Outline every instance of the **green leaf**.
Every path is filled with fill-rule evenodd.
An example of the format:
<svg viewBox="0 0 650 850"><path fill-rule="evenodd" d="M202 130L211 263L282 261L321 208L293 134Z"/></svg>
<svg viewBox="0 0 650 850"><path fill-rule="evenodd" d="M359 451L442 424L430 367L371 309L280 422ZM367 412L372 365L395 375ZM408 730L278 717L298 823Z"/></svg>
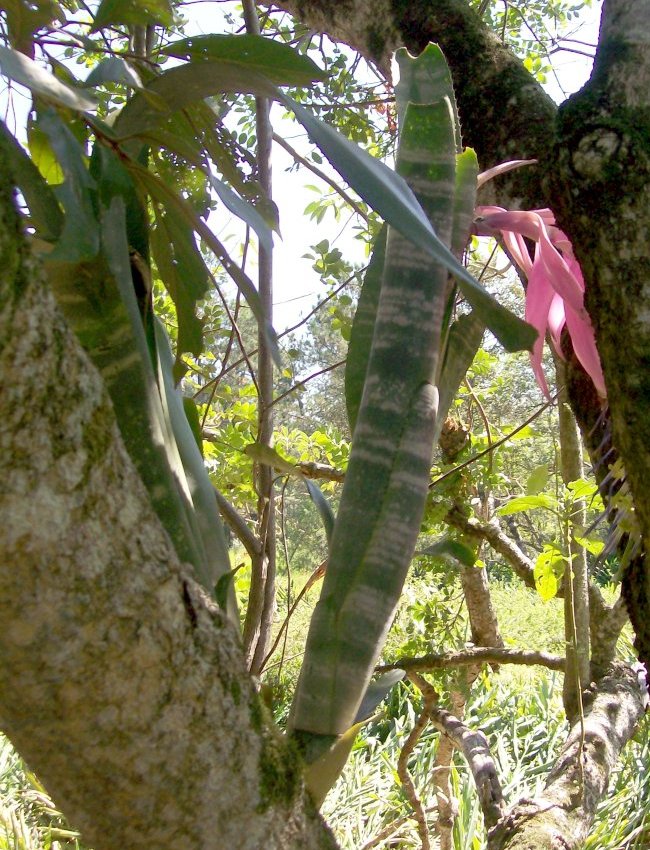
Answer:
<svg viewBox="0 0 650 850"><path fill-rule="evenodd" d="M102 85L108 83L117 83L124 84L137 90L143 88L143 83L137 71L131 64L121 57L112 56L101 60L94 68L84 82L85 87L93 87Z"/></svg>
<svg viewBox="0 0 650 850"><path fill-rule="evenodd" d="M549 472L547 464L543 464L534 468L528 478L526 486L526 493L529 495L536 495L542 492L547 486L549 479Z"/></svg>
<svg viewBox="0 0 650 850"><path fill-rule="evenodd" d="M575 500L589 499L599 495L598 484L594 481L581 478L567 484L567 489Z"/></svg>
<svg viewBox="0 0 650 850"><path fill-rule="evenodd" d="M319 487L310 479L304 477L304 481L310 496L320 515L325 530L328 546L331 541L335 522L335 518L329 502Z"/></svg>
<svg viewBox="0 0 650 850"><path fill-rule="evenodd" d="M229 62L244 69L254 69L278 85L304 86L326 78L326 74L311 59L285 44L260 36L251 34L231 35L208 34L195 36L170 43L161 49L162 53L182 59L192 60L211 59Z"/></svg>
<svg viewBox="0 0 650 850"><path fill-rule="evenodd" d="M95 32L105 27L117 24L130 25L136 25L159 24L169 28L173 22L173 8L169 0L102 0L96 13L91 32Z"/></svg>
<svg viewBox="0 0 650 850"><path fill-rule="evenodd" d="M456 540L448 538L444 538L416 553L421 556L428 556L449 559L459 562L467 567L473 567L476 561L476 554L474 550Z"/></svg>
<svg viewBox="0 0 650 850"><path fill-rule="evenodd" d="M574 535L574 540L591 554L597 557L602 553L605 547L604 541L596 538Z"/></svg>
<svg viewBox="0 0 650 850"><path fill-rule="evenodd" d="M388 695L395 685L404 679L405 675L405 670L392 670L371 681L361 702L355 719L355 723L367 721L379 705Z"/></svg>
<svg viewBox="0 0 650 850"><path fill-rule="evenodd" d="M546 544L543 551L537 557L533 572L536 588L543 601L548 601L556 596L565 570L566 558L558 548L552 545Z"/></svg>
<svg viewBox="0 0 650 850"><path fill-rule="evenodd" d="M172 438L176 445L182 468L176 474L186 492L191 525L200 539L195 541L202 557L197 572L200 581L211 594L215 588L219 578L232 572L220 513L218 507L214 488L210 480L187 417L182 395L174 385L173 370L174 360L168 338L162 322L156 318L154 324L156 346L159 358L158 364L159 370L158 380L161 391L161 399L172 430ZM224 606L235 624L239 624L234 588L232 584L224 590L227 600Z"/></svg>
<svg viewBox="0 0 650 850"><path fill-rule="evenodd" d="M0 46L0 71L14 81L27 87L35 94L54 101L59 104L77 111L93 111L96 107L96 101L86 93L73 88L65 84L28 57L8 47Z"/></svg>
<svg viewBox="0 0 650 850"><path fill-rule="evenodd" d="M224 205L235 215L251 227L258 236L260 245L270 253L273 247L271 231L259 212L247 201L241 198L236 194L225 184L209 172L208 176L211 185Z"/></svg>
<svg viewBox="0 0 650 850"><path fill-rule="evenodd" d="M182 396L183 406L191 430L201 454L203 457L203 441L199 415L197 406L193 399L186 396Z"/></svg>
<svg viewBox="0 0 650 850"><path fill-rule="evenodd" d="M95 257L99 251L100 241L100 231L93 204L93 194L96 189L96 185L86 166L83 149L56 111L49 109L38 113L37 126L45 133L61 167L65 175L65 180L55 191L65 211L65 218L61 236L50 256L50 260L62 260L68 262L74 262Z"/></svg>
<svg viewBox="0 0 650 850"><path fill-rule="evenodd" d="M195 312L197 302L205 297L209 287L209 273L204 261L195 243L193 232L184 220L167 213L156 212L156 226L151 232L151 248L160 275L176 306L178 321L178 333L177 356L189 351L198 357L202 352L202 336L203 326Z"/></svg>
<svg viewBox="0 0 650 850"><path fill-rule="evenodd" d="M33 121L30 121L27 130L27 139L32 161L48 184L52 185L61 184L64 180L64 173L53 151L47 136Z"/></svg>
<svg viewBox="0 0 650 850"><path fill-rule="evenodd" d="M460 315L450 326L447 336L444 360L439 379L439 402L435 433L435 441L439 439L444 421L453 403L459 388L473 361L482 341L485 330L484 324L473 311L472 313Z"/></svg>
<svg viewBox="0 0 650 850"><path fill-rule="evenodd" d="M214 235L207 224L192 208L190 204L151 172L130 160L128 167L131 173L143 189L151 195L152 199L163 206L172 217L177 216L186 222L205 243L220 261L245 298L264 333L272 356L277 366L281 369L281 358L276 334L265 314L256 288L250 279L229 256L224 247Z"/></svg>
<svg viewBox="0 0 650 850"><path fill-rule="evenodd" d="M14 137L0 120L0 153L8 163L12 174L29 208L32 223L38 236L46 241L52 242L59 238L62 230L64 218L53 191L46 183L34 164Z"/></svg>
<svg viewBox="0 0 650 850"><path fill-rule="evenodd" d="M278 90L255 70L240 64L215 60L202 60L173 68L161 74L131 98L115 121L114 130L122 137L137 135L155 128L171 114L199 100L229 92L249 93L273 98Z"/></svg>
<svg viewBox="0 0 650 850"><path fill-rule="evenodd" d="M52 0L4 0L2 7L6 14L10 41L17 50L23 53L29 53L32 43L32 35L39 29L61 16L60 5Z"/></svg>
<svg viewBox="0 0 650 850"><path fill-rule="evenodd" d="M354 724L344 734L337 738L333 746L313 762L306 767L304 774L305 785L318 809L321 806L328 792L334 785L344 767L357 735L367 721Z"/></svg>
<svg viewBox="0 0 650 850"><path fill-rule="evenodd" d="M410 103L423 105L436 103L448 99L452 109L455 144L458 151L461 143L459 120L451 74L445 58L438 44L429 43L419 55L413 58L404 47L395 52L395 59L399 67L399 81L395 87L395 95L400 126L404 124L407 106Z"/></svg>
<svg viewBox="0 0 650 850"><path fill-rule="evenodd" d="M256 462L270 467L283 474L296 475L301 475L300 471L296 464L282 457L275 449L270 446L255 442L245 446L244 453Z"/></svg>
<svg viewBox="0 0 650 850"><path fill-rule="evenodd" d="M559 508L557 500L553 496L546 494L537 494L518 497L513 498L507 503L497 509L496 513L502 516L515 514L537 508L541 508L549 510L553 512L557 512Z"/></svg>
<svg viewBox="0 0 650 850"><path fill-rule="evenodd" d="M363 283L352 326L345 368L345 395L350 431L353 435L362 396L374 331L385 261L387 227L384 225L377 236L368 267L364 275Z"/></svg>
<svg viewBox="0 0 650 850"><path fill-rule="evenodd" d="M279 93L278 97L285 106L290 109L334 167L356 192L392 226L451 272L457 280L460 290L482 320L508 351L531 349L537 335L533 328L496 302L480 285L456 258L448 247L437 237L413 193L403 178L338 133L330 126L320 121L286 95Z"/></svg>

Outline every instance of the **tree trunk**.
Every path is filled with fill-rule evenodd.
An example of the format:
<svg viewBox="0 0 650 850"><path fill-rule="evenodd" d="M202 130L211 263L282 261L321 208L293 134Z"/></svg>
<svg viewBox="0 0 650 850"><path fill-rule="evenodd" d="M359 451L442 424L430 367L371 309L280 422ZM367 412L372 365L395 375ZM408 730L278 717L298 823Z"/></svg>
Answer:
<svg viewBox="0 0 650 850"><path fill-rule="evenodd" d="M0 724L88 845L100 850L167 848L336 848L334 840L304 794L299 761L267 719L246 671L241 645L233 624L207 597L174 552L120 438L111 403L100 378L66 324L24 242L11 196L11 179L0 164L0 585Z"/></svg>

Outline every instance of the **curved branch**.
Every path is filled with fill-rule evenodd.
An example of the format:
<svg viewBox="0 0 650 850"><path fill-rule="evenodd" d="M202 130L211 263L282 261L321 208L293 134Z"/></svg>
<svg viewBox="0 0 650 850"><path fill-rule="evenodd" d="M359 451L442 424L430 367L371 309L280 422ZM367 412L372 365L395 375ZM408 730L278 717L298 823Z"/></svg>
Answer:
<svg viewBox="0 0 650 850"><path fill-rule="evenodd" d="M453 744L463 755L473 776L482 811L487 825L492 826L498 822L504 811L503 795L494 760L490 752L486 736L479 730L472 730L451 713L437 705L437 692L423 677L409 672L409 677L422 692L425 700L425 712L432 724L442 733L448 737Z"/></svg>

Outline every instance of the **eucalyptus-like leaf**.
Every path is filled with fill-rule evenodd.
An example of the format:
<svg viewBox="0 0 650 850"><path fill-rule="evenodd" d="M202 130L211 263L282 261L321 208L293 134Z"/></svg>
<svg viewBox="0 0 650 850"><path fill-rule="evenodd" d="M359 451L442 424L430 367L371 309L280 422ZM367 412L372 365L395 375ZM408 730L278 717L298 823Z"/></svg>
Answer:
<svg viewBox="0 0 650 850"><path fill-rule="evenodd" d="M87 87L94 87L110 83L119 83L124 84L136 90L143 88L143 83L137 70L128 62L124 58L116 56L110 56L100 61L92 70L83 84Z"/></svg>
<svg viewBox="0 0 650 850"><path fill-rule="evenodd" d="M224 205L235 215L251 227L257 235L261 246L270 253L273 246L271 230L258 211L247 201L241 198L224 183L209 172L209 178L210 184Z"/></svg>
<svg viewBox="0 0 650 850"><path fill-rule="evenodd" d="M74 262L95 257L99 251L100 241L100 231L93 204L93 194L96 188L95 182L89 173L84 158L84 153L79 143L65 123L53 109L49 108L38 114L38 126L47 136L51 146L65 175L65 181L57 187L55 192L65 211L65 218L61 235L50 257L53 260L62 260L68 262Z"/></svg>
<svg viewBox="0 0 650 850"><path fill-rule="evenodd" d="M273 98L277 92L275 86L254 68L241 63L218 60L199 60L165 71L140 90L129 100L116 120L114 126L116 132L124 138L144 133L156 127L171 114L197 101L229 92L248 93Z"/></svg>
<svg viewBox="0 0 650 850"><path fill-rule="evenodd" d="M167 212L156 214L156 226L151 232L151 248L162 279L176 306L178 322L178 355L189 352L197 356L202 353L202 323L196 315L197 302L205 298L209 285L209 272L195 242L193 231L184 220Z"/></svg>
<svg viewBox="0 0 650 850"><path fill-rule="evenodd" d="M53 243L60 236L63 226L64 217L54 194L20 144L7 129L4 123L0 120L0 153L10 167L11 172L29 208L32 223L39 238Z"/></svg>
<svg viewBox="0 0 650 850"><path fill-rule="evenodd" d="M324 80L327 75L309 57L300 53L288 45L255 34L228 35L216 34L208 34L194 36L169 43L161 49L161 53L192 61L204 59L218 60L231 63L244 69L254 69L271 81L280 85L307 86L314 82Z"/></svg>
<svg viewBox="0 0 650 850"><path fill-rule="evenodd" d="M282 92L277 95L285 106L290 109L334 167L356 192L392 226L453 274L463 295L505 348L510 351L532 348L537 335L533 328L495 301L456 258L451 251L437 236L413 193L404 180L385 165L342 136L333 128L318 119Z"/></svg>
<svg viewBox="0 0 650 850"><path fill-rule="evenodd" d="M34 93L68 108L78 111L93 111L97 105L96 100L85 92L71 87L62 82L27 56L8 47L0 46L0 71L15 82L24 85Z"/></svg>
<svg viewBox="0 0 650 850"><path fill-rule="evenodd" d="M154 323L156 344L159 360L159 382L162 396L182 465L189 492L189 498L194 520L201 539L203 559L203 574L199 573L199 578L209 592L213 592L220 578L230 574L231 568L221 517L218 508L214 490L206 469L193 432L187 417L183 398L179 390L175 387L173 373L174 359L166 332L160 320L156 318ZM235 625L239 623L233 585L231 583L227 589L225 606Z"/></svg>
<svg viewBox="0 0 650 850"><path fill-rule="evenodd" d="M332 537L335 521L335 517L329 502L321 490L316 483L308 478L304 477L304 482L312 501L317 509L324 527L328 544L330 543Z"/></svg>
<svg viewBox="0 0 650 850"><path fill-rule="evenodd" d="M467 567L473 567L476 562L476 554L474 550L458 541L447 537L445 537L428 546L424 549L416 553L421 556L427 556L441 558L458 562Z"/></svg>
<svg viewBox="0 0 650 850"><path fill-rule="evenodd" d="M6 15L7 25L10 41L17 50L26 54L32 46L32 37L35 32L61 16L61 9L58 3L53 0L39 0L35 2L28 0L4 0L2 8Z"/></svg>
<svg viewBox="0 0 650 850"><path fill-rule="evenodd" d="M298 465L282 457L273 447L256 442L249 444L244 448L244 452L256 462L270 467L281 473L299 478L303 480L312 501L317 509L324 527L328 543L331 540L335 519L331 506L322 491L314 482L303 475Z"/></svg>
<svg viewBox="0 0 650 850"><path fill-rule="evenodd" d="M128 164L129 169L141 187L149 193L156 203L162 205L171 216L176 216L189 225L215 255L233 281L243 294L266 337L275 364L281 367L281 359L276 334L263 310L257 290L251 280L233 260L202 218L198 216L189 203L150 171L131 161Z"/></svg>
<svg viewBox="0 0 650 850"><path fill-rule="evenodd" d="M96 12L91 32L95 32L105 27L114 25L141 26L152 24L160 24L168 28L173 22L173 8L170 0L102 0Z"/></svg>

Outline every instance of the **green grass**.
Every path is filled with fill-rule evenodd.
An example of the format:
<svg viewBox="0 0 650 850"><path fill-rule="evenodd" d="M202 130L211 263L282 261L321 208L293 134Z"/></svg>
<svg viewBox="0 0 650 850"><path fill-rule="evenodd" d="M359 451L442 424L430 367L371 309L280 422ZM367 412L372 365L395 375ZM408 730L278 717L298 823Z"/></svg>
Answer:
<svg viewBox="0 0 650 850"><path fill-rule="evenodd" d="M24 764L7 739L0 735L0 850L82 850L76 833L69 829L62 814L57 810L53 802L34 774Z"/></svg>

